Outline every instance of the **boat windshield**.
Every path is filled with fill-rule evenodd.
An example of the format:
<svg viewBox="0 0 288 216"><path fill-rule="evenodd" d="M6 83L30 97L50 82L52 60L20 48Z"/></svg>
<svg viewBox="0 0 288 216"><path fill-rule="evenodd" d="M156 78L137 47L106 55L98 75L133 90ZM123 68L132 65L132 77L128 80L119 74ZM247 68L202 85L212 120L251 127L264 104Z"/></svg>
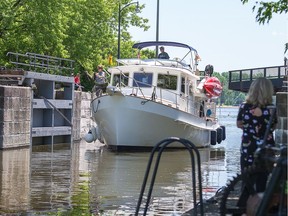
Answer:
<svg viewBox="0 0 288 216"><path fill-rule="evenodd" d="M197 68L198 62L200 58L199 57L197 53L197 50L192 47L188 45L176 42L160 41L154 42L156 41L151 41L147 42L143 42L134 44L132 47L138 49L138 64L144 64L175 67L180 67L195 71ZM168 53L168 54L170 58L168 59L157 58L157 57L151 59L143 57L141 57L141 51L142 49L150 47L158 49L158 46L165 46L165 52ZM136 59L134 59L134 62L130 60L124 60L122 59L120 63L129 64L135 64Z"/></svg>
<svg viewBox="0 0 288 216"><path fill-rule="evenodd" d="M144 42L136 43L131 47L136 48L140 50L147 47L156 46L166 46L179 47L189 49L191 51L195 51L197 54L197 50L190 46L185 44L176 42L162 41L147 41L149 42Z"/></svg>

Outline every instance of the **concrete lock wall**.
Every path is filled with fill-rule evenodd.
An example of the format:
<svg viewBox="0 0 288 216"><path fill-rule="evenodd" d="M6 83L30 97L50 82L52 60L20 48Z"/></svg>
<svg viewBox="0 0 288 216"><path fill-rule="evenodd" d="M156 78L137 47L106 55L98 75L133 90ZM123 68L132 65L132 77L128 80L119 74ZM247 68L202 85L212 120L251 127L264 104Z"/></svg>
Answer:
<svg viewBox="0 0 288 216"><path fill-rule="evenodd" d="M5 149L23 147L29 147L31 143L31 118L33 110L32 109L32 91L30 87L10 86L0 85L0 149ZM73 140L77 141L82 139L83 136L89 131L90 127L94 124L91 118L90 106L91 100L91 92L80 92L76 91L74 95L73 114Z"/></svg>
<svg viewBox="0 0 288 216"><path fill-rule="evenodd" d="M73 129L72 134L73 140L80 140L81 138L79 128L80 128L81 118L81 92L74 92L73 112L73 120L72 125L73 123Z"/></svg>
<svg viewBox="0 0 288 216"><path fill-rule="evenodd" d="M31 138L30 136L31 132L31 110L32 92L30 87L8 86L4 86L0 85L0 149L22 147L29 146Z"/></svg>
<svg viewBox="0 0 288 216"><path fill-rule="evenodd" d="M85 92L75 91L74 95L73 120L73 140L77 141L78 140L82 139L83 136L89 131L90 127L94 124L91 118L90 103L91 105L91 93L89 92Z"/></svg>

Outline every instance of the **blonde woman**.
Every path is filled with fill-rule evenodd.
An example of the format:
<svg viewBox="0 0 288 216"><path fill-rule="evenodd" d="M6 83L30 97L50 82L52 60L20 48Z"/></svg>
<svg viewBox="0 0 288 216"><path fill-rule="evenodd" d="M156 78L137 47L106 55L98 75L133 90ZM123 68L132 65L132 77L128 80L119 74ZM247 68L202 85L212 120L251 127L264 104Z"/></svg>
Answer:
<svg viewBox="0 0 288 216"><path fill-rule="evenodd" d="M240 105L238 114L237 119L237 127L242 129L241 154L240 162L242 171L249 166L253 165L254 158L254 154L259 144L261 144L264 138L266 128L268 124L271 115L270 110L267 106L272 105L272 97L274 93L274 89L271 81L263 77L257 79L252 82L247 95L245 102ZM259 176L259 180L256 180L256 192L264 192L266 185L267 175L263 174L263 176ZM266 143L273 146L275 145L273 134L273 130L275 129L277 121L277 117L275 114L274 117L269 134L267 138Z"/></svg>

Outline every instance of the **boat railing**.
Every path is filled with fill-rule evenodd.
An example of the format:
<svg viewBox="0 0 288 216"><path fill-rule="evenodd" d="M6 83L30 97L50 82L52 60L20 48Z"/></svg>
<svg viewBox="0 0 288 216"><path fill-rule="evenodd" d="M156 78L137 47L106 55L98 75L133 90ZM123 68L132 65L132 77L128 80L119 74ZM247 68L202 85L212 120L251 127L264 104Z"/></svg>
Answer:
<svg viewBox="0 0 288 216"><path fill-rule="evenodd" d="M203 101L197 101L189 99L189 96L185 96L176 92L172 90L166 89L145 83L135 79L134 77L130 77L126 75L122 72L120 72L120 75L128 79L132 79L134 84L138 86L128 86L121 82L121 85L118 87L127 94L143 98L146 102L150 101L154 101L189 113L195 116L200 116L200 110L202 105L203 107L203 112L201 117L202 117L208 121L216 121L216 104L213 102L207 102L209 101L204 102L204 107L203 105ZM142 84L147 86L147 88L142 87L138 84ZM150 91L152 87L152 92Z"/></svg>
<svg viewBox="0 0 288 216"><path fill-rule="evenodd" d="M167 59L139 59L133 58L135 59L123 59L117 60L118 63L124 65L146 65L159 66L163 66L177 68L185 69L190 71L191 73L192 69L190 66L183 62L178 60L179 59L171 59L173 60Z"/></svg>

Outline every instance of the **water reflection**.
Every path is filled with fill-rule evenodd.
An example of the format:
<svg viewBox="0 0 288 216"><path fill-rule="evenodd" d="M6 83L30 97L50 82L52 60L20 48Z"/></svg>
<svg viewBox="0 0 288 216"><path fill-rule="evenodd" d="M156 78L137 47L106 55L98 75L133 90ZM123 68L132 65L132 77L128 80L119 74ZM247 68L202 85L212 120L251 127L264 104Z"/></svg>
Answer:
<svg viewBox="0 0 288 216"><path fill-rule="evenodd" d="M84 142L71 144L34 146L30 149L24 149L0 151L0 159L1 163L0 172L1 177L0 188L0 214L7 213L46 214L56 214L91 215L130 215L134 214L148 161L151 152L127 152L117 153L109 151L98 143L88 144ZM149 215L170 215L174 213L182 213L191 208L193 204L192 199L192 182L191 161L188 151L165 151L162 155L152 195L151 207L149 211ZM226 111L222 113L222 124L227 124L226 141L210 148L200 150L203 198L207 199L214 195L216 191L226 183L229 178L239 171L239 153L240 133L235 128L235 120Z"/></svg>
<svg viewBox="0 0 288 216"><path fill-rule="evenodd" d="M15 150L10 150L0 151L0 159L1 163L0 170L1 177L0 178L0 189L1 187L0 194L0 214L2 209L9 211L26 211L29 207L30 178L30 150L26 148L27 149Z"/></svg>
<svg viewBox="0 0 288 216"><path fill-rule="evenodd" d="M101 195L103 203L106 203L102 207L109 210L113 209L113 206L118 207L116 210L122 212L126 212L130 210L131 214L135 209L146 169L147 163L150 153L127 153L115 154L104 150L102 157L105 163L98 167L98 172L102 174L97 176L97 181L92 180L93 184L97 184L97 190ZM171 209L176 201L180 199L182 200L183 209L188 209L191 205L192 196L191 187L192 183L191 178L191 160L188 151L169 151L163 153L158 170L153 192L153 211L157 211L161 208L169 207ZM201 151L201 158L203 164L209 160L209 151ZM106 189L110 186L109 190Z"/></svg>
<svg viewBox="0 0 288 216"><path fill-rule="evenodd" d="M38 212L44 211L71 207L71 203L67 202L67 198L71 197L73 182L76 182L78 178L78 174L72 167L75 162L76 157L72 157L70 145L64 145L42 146L33 147L31 157L31 173L30 204L30 208Z"/></svg>
<svg viewBox="0 0 288 216"><path fill-rule="evenodd" d="M32 151L25 149L4 151L0 152L0 157L2 162L1 177L1 197L0 208L1 212L54 212L71 210L76 207L83 211L98 213L102 212L111 213L119 212L134 213L150 153L148 152L139 152L119 153L111 152L96 145L92 148L86 143L79 144L75 143L71 150L70 145L39 146L33 147ZM152 196L153 200L151 211L155 212L183 211L191 208L192 203L191 162L188 151L169 151L163 153L161 159ZM204 194L214 193L219 185L219 171L214 167L223 166L224 151L203 149L200 151L202 168ZM218 176L214 179L214 171ZM216 163L210 164L211 159Z"/></svg>

